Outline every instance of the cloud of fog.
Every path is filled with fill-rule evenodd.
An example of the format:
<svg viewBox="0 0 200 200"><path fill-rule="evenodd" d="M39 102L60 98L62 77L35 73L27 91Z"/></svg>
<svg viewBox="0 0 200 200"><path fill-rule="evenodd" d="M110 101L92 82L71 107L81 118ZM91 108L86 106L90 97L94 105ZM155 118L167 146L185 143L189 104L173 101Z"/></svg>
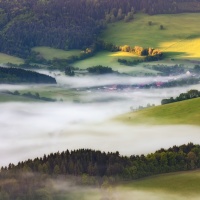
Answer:
<svg viewBox="0 0 200 200"><path fill-rule="evenodd" d="M110 104L106 108L105 104L79 104L57 103L39 103L35 104L11 103L5 103L0 105L1 114L0 117L0 128L1 126L0 139L1 143L0 150L0 165L6 165L11 162L17 163L19 161L40 156L53 152L77 149L82 148L87 148L98 149L104 151L118 151L124 155L139 154L144 153L146 154L154 151L162 147L169 147L173 145L178 145L189 142L200 143L199 132L200 134L200 128L191 126L130 126L122 124L109 122L105 122L116 115L125 111L120 107L116 109L115 105Z"/></svg>
<svg viewBox="0 0 200 200"><path fill-rule="evenodd" d="M154 104L160 104L161 99L176 96L182 92L186 92L190 89L199 89L200 85L195 85L186 87L161 89L140 89L129 91L87 91L81 92L81 100L86 103L75 103L71 102L57 103L1 103L0 108L1 112L0 117L0 165L6 165L11 162L17 163L19 161L40 156L53 152L62 151L68 149L87 148L98 149L104 151L118 151L122 154L126 155L148 153L156 150L162 147L169 147L176 144L177 145L189 142L200 143L199 135L200 131L200 127L186 126L130 126L122 124L115 124L108 121L116 116L130 111L130 107L136 108L139 106L145 106L149 103ZM119 78L117 76L110 80L103 77L98 77L103 80L99 80L95 77L84 77L74 78L64 77L72 86L63 85L55 86L66 90L72 87L78 87L84 83L91 86L105 80L105 84L110 81L114 83L119 82L124 82L128 83L132 81L141 82L145 81L146 79L123 77ZM28 85L22 86L1 85L0 88L4 89L8 86L10 90L29 88L30 89L37 87L42 89L49 86L40 85L42 86ZM57 74L56 77L63 77ZM153 79L156 77L147 79Z"/></svg>

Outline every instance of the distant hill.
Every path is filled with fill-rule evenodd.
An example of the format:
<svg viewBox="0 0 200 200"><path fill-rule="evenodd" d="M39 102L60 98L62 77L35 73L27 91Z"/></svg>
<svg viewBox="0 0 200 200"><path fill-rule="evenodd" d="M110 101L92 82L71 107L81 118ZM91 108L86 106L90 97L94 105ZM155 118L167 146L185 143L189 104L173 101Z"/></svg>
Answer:
<svg viewBox="0 0 200 200"><path fill-rule="evenodd" d="M141 11L151 15L158 14L162 14L188 12L200 12L200 0L161 0L157 1L153 0L128 0L124 1L118 0L75 0L18 0L14 1L0 0L0 51L5 53L19 55L25 57L30 54L31 47L40 46L48 46L63 49L84 48L92 44L99 34L106 26L107 23L122 20L128 21L134 19L133 14Z"/></svg>
<svg viewBox="0 0 200 200"><path fill-rule="evenodd" d="M52 77L44 74L41 74L37 72L22 69L14 68L8 68L0 67L0 84L3 83L20 83L18 84L25 83L36 83L40 84L41 83L52 84L56 84L56 82L55 78Z"/></svg>
<svg viewBox="0 0 200 200"><path fill-rule="evenodd" d="M153 107L138 111L133 112L120 116L116 119L123 122L133 124L181 124L196 125L200 125L200 98L194 98L196 99L192 99L174 103Z"/></svg>

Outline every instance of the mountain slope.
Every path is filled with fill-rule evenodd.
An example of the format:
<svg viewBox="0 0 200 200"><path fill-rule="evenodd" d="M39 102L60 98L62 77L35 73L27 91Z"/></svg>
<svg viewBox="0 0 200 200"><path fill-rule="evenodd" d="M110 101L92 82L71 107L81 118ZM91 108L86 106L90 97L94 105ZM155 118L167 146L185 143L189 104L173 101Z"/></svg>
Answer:
<svg viewBox="0 0 200 200"><path fill-rule="evenodd" d="M187 100L175 103L168 104L145 109L140 111L133 112L120 116L116 119L123 122L134 124L185 124L196 125L200 125L200 98L196 98L196 99Z"/></svg>

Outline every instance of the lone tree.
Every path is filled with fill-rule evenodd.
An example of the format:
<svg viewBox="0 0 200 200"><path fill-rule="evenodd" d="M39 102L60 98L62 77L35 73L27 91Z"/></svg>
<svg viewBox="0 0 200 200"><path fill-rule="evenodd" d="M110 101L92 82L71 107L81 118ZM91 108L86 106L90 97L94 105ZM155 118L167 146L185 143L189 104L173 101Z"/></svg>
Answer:
<svg viewBox="0 0 200 200"><path fill-rule="evenodd" d="M160 30L164 30L164 26L162 25L160 25Z"/></svg>

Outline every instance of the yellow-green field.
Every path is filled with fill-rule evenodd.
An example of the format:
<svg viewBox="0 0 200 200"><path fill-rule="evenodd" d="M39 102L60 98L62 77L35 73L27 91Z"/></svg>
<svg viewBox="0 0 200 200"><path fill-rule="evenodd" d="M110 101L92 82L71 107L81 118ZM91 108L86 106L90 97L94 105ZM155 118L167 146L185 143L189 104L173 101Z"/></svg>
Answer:
<svg viewBox="0 0 200 200"><path fill-rule="evenodd" d="M123 73L135 74L146 73L150 73L157 74L157 71L145 68L142 66L131 66L121 65L118 61L117 62L118 58L129 60L141 59L140 58L131 53L127 52L111 52L103 51L105 52L100 52L98 53L94 56L81 61L76 62L72 65L75 67L77 67L81 69L86 69L89 67L95 66L98 65L108 66L113 68L113 70Z"/></svg>
<svg viewBox="0 0 200 200"><path fill-rule="evenodd" d="M126 123L135 124L185 124L196 125L200 125L200 98L196 98L196 99L187 100L175 103L168 104L149 108L142 110L134 112L131 112L127 114L120 116L115 119Z"/></svg>
<svg viewBox="0 0 200 200"><path fill-rule="evenodd" d="M13 56L8 55L3 53L0 53L0 64L12 63L15 64L23 64L24 62L24 60L20 58Z"/></svg>
<svg viewBox="0 0 200 200"><path fill-rule="evenodd" d="M168 193L168 197L170 200L170 194L173 195L178 195L184 199L185 198L192 199L196 199L195 195L196 197L200 195L200 170L195 170L197 171L182 172L172 173L154 176L155 177L150 177L143 179L130 182L127 184L125 184L125 188L129 189L146 192L153 192L154 194L154 199L156 196L156 194L162 193L166 195L166 197ZM175 199L180 199L178 198L172 198Z"/></svg>
<svg viewBox="0 0 200 200"><path fill-rule="evenodd" d="M101 38L106 41L113 43L117 45L125 45L138 46L158 48L164 52L168 52L169 56L173 56L177 58L185 58L200 59L200 32L199 25L200 13L183 13L185 14L155 15L151 16L143 14L136 14L134 20L126 24L124 21L109 24L108 28L103 32ZM160 25L164 25L164 30L160 30ZM152 26L148 25L148 21L152 21Z"/></svg>
<svg viewBox="0 0 200 200"><path fill-rule="evenodd" d="M71 56L78 56L81 52L81 50L73 50L67 51L59 49L57 49L49 47L41 46L43 47L36 47L32 48L32 50L41 54L45 59L50 60L54 59L55 58L62 59L66 59Z"/></svg>

